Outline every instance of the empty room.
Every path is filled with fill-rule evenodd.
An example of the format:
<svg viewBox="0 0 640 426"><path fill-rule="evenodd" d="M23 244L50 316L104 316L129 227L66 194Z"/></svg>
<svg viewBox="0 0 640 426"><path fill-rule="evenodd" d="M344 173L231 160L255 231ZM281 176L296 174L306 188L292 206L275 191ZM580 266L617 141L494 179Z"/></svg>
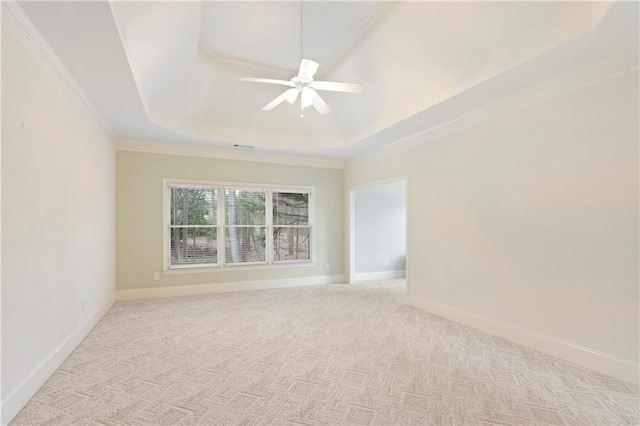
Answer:
<svg viewBox="0 0 640 426"><path fill-rule="evenodd" d="M0 419L2 425L360 425L635 425L640 424L640 105L640 3L631 1L62 1L1 1L1 35L0 288L1 324Z"/></svg>

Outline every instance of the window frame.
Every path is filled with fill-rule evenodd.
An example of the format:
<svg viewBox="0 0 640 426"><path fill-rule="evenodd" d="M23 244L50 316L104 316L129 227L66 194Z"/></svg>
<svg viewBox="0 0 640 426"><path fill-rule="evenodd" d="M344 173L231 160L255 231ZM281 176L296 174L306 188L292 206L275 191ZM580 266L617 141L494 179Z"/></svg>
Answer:
<svg viewBox="0 0 640 426"><path fill-rule="evenodd" d="M308 226L298 225L275 225L273 222L273 216L271 219L271 229L269 233L271 239L271 243L270 247L272 252L271 257L272 264L285 264L308 263L309 261L305 259L285 260L275 260L273 253L273 227L293 228L297 227L304 228L310 228L310 237L311 241L310 248L310 257L315 264L315 239L314 230L315 228L313 220L315 219L315 194L305 190L298 190L279 186L272 188L270 198L271 206L269 210L271 217L273 214L273 192L300 193L309 193L309 222Z"/></svg>
<svg viewBox="0 0 640 426"><path fill-rule="evenodd" d="M218 235L221 227L220 221L221 215L218 209L219 206L220 188L202 183L197 183L189 184L181 182L176 182L171 184L165 182L165 187L163 201L165 203L164 216L165 229L163 235L163 241L164 249L163 254L164 258L163 267L163 271L170 269L174 270L181 269L188 269L193 266L187 264L179 265L171 265L171 230L175 225L171 225L171 207L170 203L171 197L171 188L200 188L209 189L213 187L216 188L217 205L216 208L216 225L208 226L217 230ZM204 268L213 268L219 266L219 256L218 263L205 263L199 265ZM179 227L191 227L189 225L185 226L176 226ZM222 216L224 219L224 211ZM219 236L217 240L219 244Z"/></svg>
<svg viewBox="0 0 640 426"><path fill-rule="evenodd" d="M270 265L269 258L269 229L268 224L269 208L270 190L265 187L261 188L256 186L234 185L224 185L219 188L222 198L219 198L218 203L219 203L218 208L222 207L222 216L223 222L221 226L222 228L222 236L220 236L218 241L222 240L222 256L223 254L222 262L218 262L220 267L266 265ZM226 189L253 191L264 191L265 197L265 225L230 225L226 223L226 211L227 207L226 202ZM249 262L235 262L226 263L226 245L224 242L226 238L226 230L231 228L231 226L235 226L237 228L265 228L265 261Z"/></svg>
<svg viewBox="0 0 640 426"><path fill-rule="evenodd" d="M256 183L163 178L163 273L167 274L262 269L271 269L297 267L310 267L316 265L316 205L315 200L316 188L311 186L289 185ZM211 188L217 188L217 214L216 221L218 249L217 255L218 263L187 265L171 265L170 231L171 227L170 204L172 187L192 188L196 187ZM265 191L265 198L266 258L266 262L226 263L226 248L224 242L227 227L225 193L225 188ZM304 193L309 193L309 224L311 241L310 246L310 259L282 260L274 261L273 236L273 192Z"/></svg>

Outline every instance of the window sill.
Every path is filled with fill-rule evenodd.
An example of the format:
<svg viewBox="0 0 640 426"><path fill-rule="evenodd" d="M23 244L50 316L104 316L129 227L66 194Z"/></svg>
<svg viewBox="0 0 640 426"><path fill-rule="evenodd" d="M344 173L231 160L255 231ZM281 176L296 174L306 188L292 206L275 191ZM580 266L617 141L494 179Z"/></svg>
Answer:
<svg viewBox="0 0 640 426"><path fill-rule="evenodd" d="M247 265L237 265L198 267L197 266L191 267L186 267L164 270L162 274L169 275L191 273L204 273L227 272L238 271L257 270L283 269L313 267L318 265L314 262L284 262L282 263Z"/></svg>

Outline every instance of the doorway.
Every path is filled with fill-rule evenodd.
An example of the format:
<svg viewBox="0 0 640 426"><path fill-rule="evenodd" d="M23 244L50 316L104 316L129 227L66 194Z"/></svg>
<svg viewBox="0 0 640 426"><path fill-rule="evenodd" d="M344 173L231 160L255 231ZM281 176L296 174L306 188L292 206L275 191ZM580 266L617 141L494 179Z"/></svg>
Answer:
<svg viewBox="0 0 640 426"><path fill-rule="evenodd" d="M361 281L403 278L407 280L406 289L408 290L408 182L407 177L399 178L351 187L349 191L349 226L348 263L349 269L348 280L350 284Z"/></svg>

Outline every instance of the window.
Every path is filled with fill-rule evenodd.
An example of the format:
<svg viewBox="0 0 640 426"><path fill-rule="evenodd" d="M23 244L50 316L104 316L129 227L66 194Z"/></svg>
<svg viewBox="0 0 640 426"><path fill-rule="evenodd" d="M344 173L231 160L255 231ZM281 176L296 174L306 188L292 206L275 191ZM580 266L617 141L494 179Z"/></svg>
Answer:
<svg viewBox="0 0 640 426"><path fill-rule="evenodd" d="M225 188L225 263L230 264L265 263L267 258L266 253L266 190L258 190L234 188Z"/></svg>
<svg viewBox="0 0 640 426"><path fill-rule="evenodd" d="M264 186L256 185L179 181L165 180L166 194L165 269L253 266L262 267L279 264L298 263L312 263L314 251L313 218L313 188Z"/></svg>
<svg viewBox="0 0 640 426"><path fill-rule="evenodd" d="M170 241L171 265L215 265L218 261L217 234L217 188L195 186L189 187L171 186L170 191L170 223L169 227Z"/></svg>
<svg viewBox="0 0 640 426"><path fill-rule="evenodd" d="M311 246L311 227L309 221L309 193L283 192L273 192L273 218L274 226L273 230L274 252L274 261L301 260L310 260Z"/></svg>

